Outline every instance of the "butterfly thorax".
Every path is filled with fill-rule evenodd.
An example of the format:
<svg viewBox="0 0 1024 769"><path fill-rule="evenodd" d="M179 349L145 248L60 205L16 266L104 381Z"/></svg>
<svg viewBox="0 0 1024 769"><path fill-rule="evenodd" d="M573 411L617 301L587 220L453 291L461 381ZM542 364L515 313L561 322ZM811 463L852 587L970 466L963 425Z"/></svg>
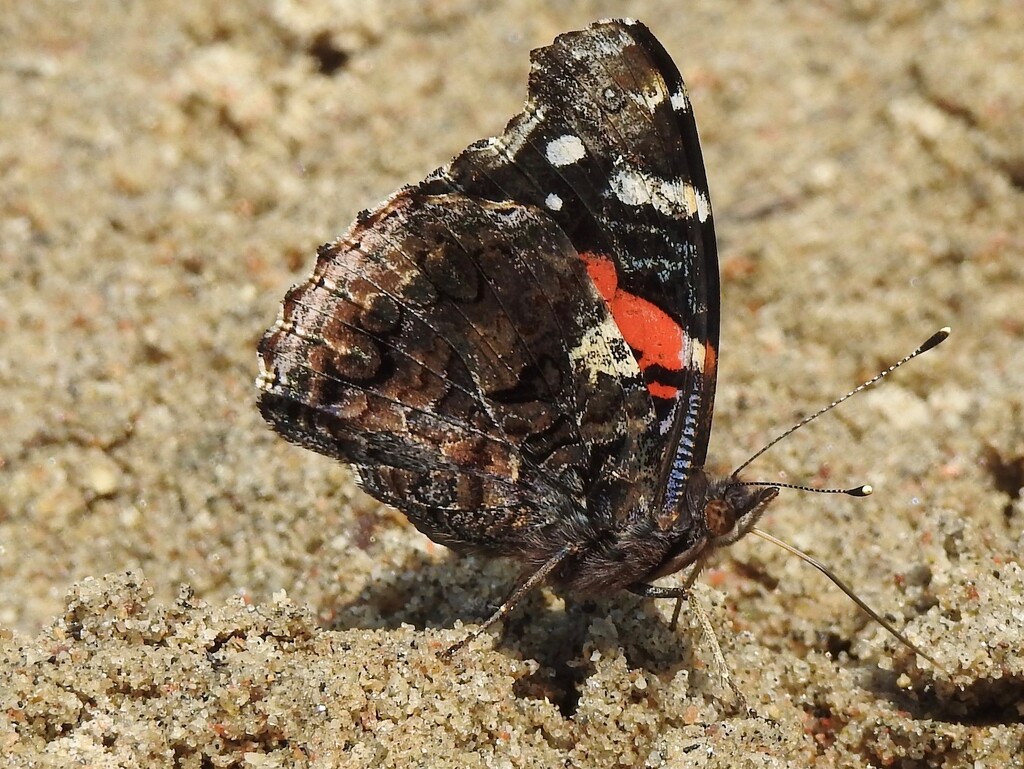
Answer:
<svg viewBox="0 0 1024 769"><path fill-rule="evenodd" d="M690 476L675 508L659 514L648 513L625 517L618 528L602 533L581 550L580 554L556 577L564 587L573 592L604 594L620 589L643 585L686 568L704 559L716 548L730 544L749 532L778 491L776 487L755 487L744 485L734 477L713 477L698 469Z"/></svg>

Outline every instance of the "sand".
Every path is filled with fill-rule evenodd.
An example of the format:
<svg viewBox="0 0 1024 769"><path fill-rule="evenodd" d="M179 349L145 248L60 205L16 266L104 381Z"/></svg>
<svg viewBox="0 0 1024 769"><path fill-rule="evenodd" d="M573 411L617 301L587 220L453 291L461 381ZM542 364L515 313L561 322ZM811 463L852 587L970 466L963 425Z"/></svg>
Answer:
<svg viewBox="0 0 1024 769"><path fill-rule="evenodd" d="M1024 766L1024 573L1021 566L1024 466L1024 147L1019 4L999 3L578 2L308 2L151 3L17 3L0 15L0 638L0 750L6 766L185 767ZM949 342L757 460L750 477L877 489L865 500L784 492L762 526L823 560L940 663L940 670L897 644L815 571L762 541L747 537L724 553L697 589L748 709L739 708L691 614L670 630L671 605L623 595L590 602L542 590L448 663L436 655L475 625L516 579L512 564L452 556L354 488L348 469L284 443L263 425L254 407L255 346L286 288L311 268L315 248L400 184L415 181L473 140L496 133L523 102L529 49L623 9L648 23L677 61L691 89L712 187L723 269L723 329L712 465L727 472L792 421L848 390L946 324L954 328Z"/></svg>

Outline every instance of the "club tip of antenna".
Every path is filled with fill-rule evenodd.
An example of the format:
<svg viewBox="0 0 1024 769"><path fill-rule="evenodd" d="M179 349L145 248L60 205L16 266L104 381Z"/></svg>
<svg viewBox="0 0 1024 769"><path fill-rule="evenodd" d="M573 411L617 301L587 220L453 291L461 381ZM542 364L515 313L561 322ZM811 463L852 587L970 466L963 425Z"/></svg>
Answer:
<svg viewBox="0 0 1024 769"><path fill-rule="evenodd" d="M951 328L947 326L940 329L921 345L919 349L919 353L927 352L929 350L935 347L945 340L951 334Z"/></svg>
<svg viewBox="0 0 1024 769"><path fill-rule="evenodd" d="M873 488L870 484L866 484L844 491L848 495L858 497L865 497L871 495L873 492Z"/></svg>

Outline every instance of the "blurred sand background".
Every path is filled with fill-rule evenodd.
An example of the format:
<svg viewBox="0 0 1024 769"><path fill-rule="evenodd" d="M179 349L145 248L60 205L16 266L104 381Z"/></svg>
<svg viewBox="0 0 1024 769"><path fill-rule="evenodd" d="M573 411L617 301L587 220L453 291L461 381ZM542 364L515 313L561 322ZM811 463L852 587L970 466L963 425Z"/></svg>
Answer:
<svg viewBox="0 0 1024 769"><path fill-rule="evenodd" d="M658 2L302 1L198 3L7 3L0 19L0 746L5 766L201 767L1024 766L1024 578L1021 567L1024 466L1024 5L1006 2ZM750 474L802 483L876 486L864 500L783 493L762 526L824 560L947 669L940 672L900 647L816 572L754 537L725 552L698 592L752 712L737 711L696 628L668 629L672 605L622 596L586 603L538 591L504 625L446 664L435 657L506 592L517 574L511 565L452 556L353 488L347 469L286 444L264 427L254 407L255 345L287 287L311 269L315 248L399 185L417 180L475 139L496 133L523 102L529 50L602 16L633 15L649 24L684 72L698 118L719 230L724 312L713 464L727 471L799 416L838 396L948 323L951 341L759 459Z"/></svg>

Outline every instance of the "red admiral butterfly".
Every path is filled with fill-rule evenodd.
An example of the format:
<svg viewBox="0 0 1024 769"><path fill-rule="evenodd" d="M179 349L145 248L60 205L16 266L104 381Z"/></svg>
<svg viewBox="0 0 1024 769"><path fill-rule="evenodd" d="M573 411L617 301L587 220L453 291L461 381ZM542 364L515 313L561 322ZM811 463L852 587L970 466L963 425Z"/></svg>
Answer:
<svg viewBox="0 0 1024 769"><path fill-rule="evenodd" d="M260 343L259 408L270 425L289 441L354 465L360 484L372 496L403 511L423 534L455 551L514 557L525 563L525 579L483 627L507 613L526 592L545 581L579 593L599 594L624 589L646 596L680 598L687 588L654 586L654 580L700 563L714 550L748 533L780 488L707 475L703 468L711 430L719 334L719 279L712 212L694 117L682 79L666 51L642 23L611 19L565 35L533 53L527 103L499 137L478 141L419 184L403 188L373 211L363 211L345 236L320 248L313 275L286 295L279 318Z"/></svg>

